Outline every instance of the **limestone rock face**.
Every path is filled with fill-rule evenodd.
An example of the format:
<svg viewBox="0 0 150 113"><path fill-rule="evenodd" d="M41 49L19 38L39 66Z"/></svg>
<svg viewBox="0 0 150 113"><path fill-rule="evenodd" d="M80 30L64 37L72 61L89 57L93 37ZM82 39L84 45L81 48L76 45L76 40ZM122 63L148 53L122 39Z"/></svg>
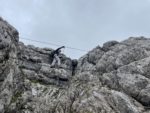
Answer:
<svg viewBox="0 0 150 113"><path fill-rule="evenodd" d="M51 61L52 63L51 53L53 50L49 48L40 48L30 45L26 46L21 42L19 42L19 34L15 28L14 28L1 18L0 19L0 113L150 113L150 39L142 37L132 37L126 40L121 42L113 41L106 42L102 47L98 46L76 61L69 58L62 54L61 57L61 67L55 67L51 68Z"/></svg>

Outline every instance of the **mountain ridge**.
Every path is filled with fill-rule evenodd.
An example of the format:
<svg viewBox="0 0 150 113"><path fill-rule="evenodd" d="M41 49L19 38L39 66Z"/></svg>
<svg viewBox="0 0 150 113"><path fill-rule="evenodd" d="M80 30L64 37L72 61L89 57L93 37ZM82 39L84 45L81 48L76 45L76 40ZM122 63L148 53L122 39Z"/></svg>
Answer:
<svg viewBox="0 0 150 113"><path fill-rule="evenodd" d="M62 54L61 57L62 64L62 68L51 68L50 65L52 61L49 55L53 50L49 48L43 48L35 47L31 45L27 46L20 42L19 41L19 32L7 22L0 18L0 68L1 66L0 75L0 113L149 113L150 111L150 43L150 39L142 37L131 37L128 39L121 42L114 41L110 41L103 44L103 47L98 46L77 60L73 60L69 58Z"/></svg>

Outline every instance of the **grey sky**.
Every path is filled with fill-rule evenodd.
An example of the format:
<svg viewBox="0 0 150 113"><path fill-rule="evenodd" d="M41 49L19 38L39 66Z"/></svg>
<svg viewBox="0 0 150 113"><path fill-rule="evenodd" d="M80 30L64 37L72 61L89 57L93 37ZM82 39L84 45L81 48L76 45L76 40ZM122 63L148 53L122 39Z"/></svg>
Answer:
<svg viewBox="0 0 150 113"><path fill-rule="evenodd" d="M43 41L69 46L86 50L89 50L93 48L98 45L102 46L103 43L109 40L119 40L117 41L123 40L131 36L143 36L150 37L150 0L0 0L0 15L15 27L20 32L20 36L36 40ZM65 49L65 53L69 56L73 58L78 58L86 53L74 50ZM41 44L29 41L21 40L26 44L32 44L36 46L43 47L58 48L54 46Z"/></svg>

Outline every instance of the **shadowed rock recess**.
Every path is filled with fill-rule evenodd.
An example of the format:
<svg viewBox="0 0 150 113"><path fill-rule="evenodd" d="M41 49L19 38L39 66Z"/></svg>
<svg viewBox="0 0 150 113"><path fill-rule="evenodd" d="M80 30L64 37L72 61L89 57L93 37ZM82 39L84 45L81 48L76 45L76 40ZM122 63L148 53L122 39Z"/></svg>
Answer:
<svg viewBox="0 0 150 113"><path fill-rule="evenodd" d="M98 46L79 59L77 60L72 60L64 55L62 54L61 58L62 62L62 68L49 68L52 60L49 56L53 49L45 48L41 48L35 47L31 45L26 46L21 42L19 42L19 34L17 30L1 18L0 19L0 113L150 113L150 39L142 37L132 37L122 42L112 41L105 43L102 48Z"/></svg>

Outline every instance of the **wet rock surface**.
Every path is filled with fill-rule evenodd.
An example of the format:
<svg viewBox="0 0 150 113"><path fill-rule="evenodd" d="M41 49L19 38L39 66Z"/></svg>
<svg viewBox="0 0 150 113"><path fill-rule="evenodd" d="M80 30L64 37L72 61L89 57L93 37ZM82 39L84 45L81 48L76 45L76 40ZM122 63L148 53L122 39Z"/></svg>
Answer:
<svg viewBox="0 0 150 113"><path fill-rule="evenodd" d="M51 68L52 59L50 55L53 50L49 48L40 48L30 45L26 46L21 42L19 42L19 34L17 30L1 18L0 19L0 113L150 113L150 39L142 37L132 37L122 42L112 41L105 43L102 47L98 46L76 61L69 58L62 54L61 59L62 64L61 67L57 67Z"/></svg>

